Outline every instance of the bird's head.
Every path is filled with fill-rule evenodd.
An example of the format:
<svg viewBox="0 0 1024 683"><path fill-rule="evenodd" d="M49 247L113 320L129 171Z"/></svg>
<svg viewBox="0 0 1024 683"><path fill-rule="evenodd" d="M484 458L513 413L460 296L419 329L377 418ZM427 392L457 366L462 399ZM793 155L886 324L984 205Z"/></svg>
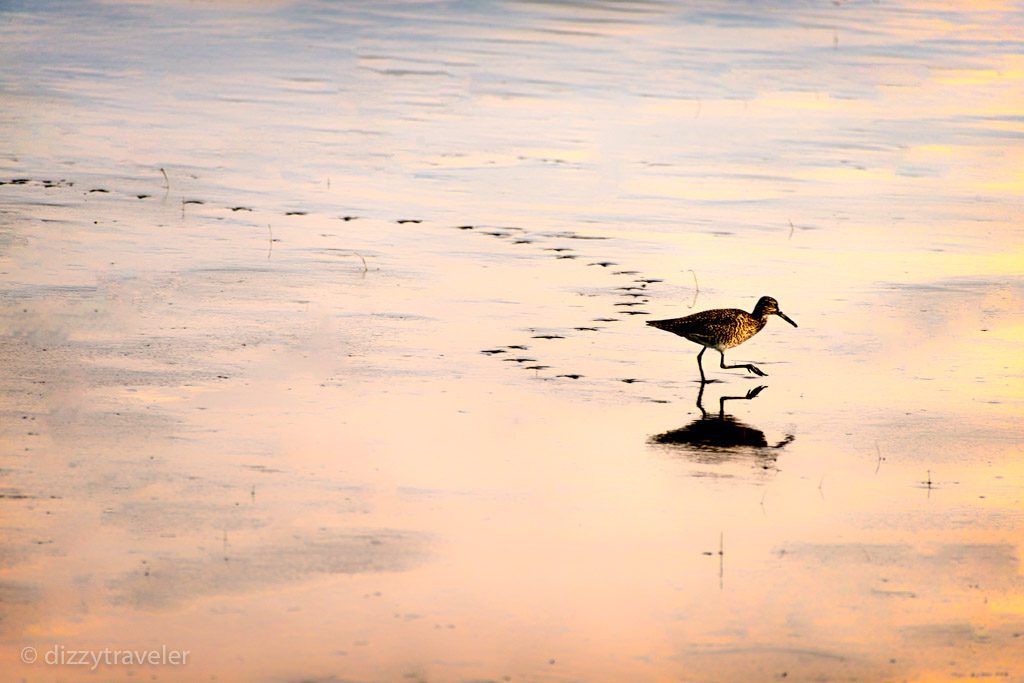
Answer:
<svg viewBox="0 0 1024 683"><path fill-rule="evenodd" d="M755 318L762 319L769 315L777 315L795 327L798 325L778 308L778 302L773 298L769 296L764 296L760 298L755 307L753 315Z"/></svg>

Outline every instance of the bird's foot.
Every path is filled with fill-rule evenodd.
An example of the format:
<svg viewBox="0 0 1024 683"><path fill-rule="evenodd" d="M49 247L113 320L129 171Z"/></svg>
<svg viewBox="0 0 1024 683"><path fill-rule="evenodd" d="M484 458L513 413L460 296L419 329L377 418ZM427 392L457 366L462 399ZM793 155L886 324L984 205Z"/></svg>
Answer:
<svg viewBox="0 0 1024 683"><path fill-rule="evenodd" d="M761 385L748 391L745 398L749 400L754 398L762 391L767 387L765 385Z"/></svg>
<svg viewBox="0 0 1024 683"><path fill-rule="evenodd" d="M767 376L767 374L755 366L751 364L746 366L748 370L758 376Z"/></svg>

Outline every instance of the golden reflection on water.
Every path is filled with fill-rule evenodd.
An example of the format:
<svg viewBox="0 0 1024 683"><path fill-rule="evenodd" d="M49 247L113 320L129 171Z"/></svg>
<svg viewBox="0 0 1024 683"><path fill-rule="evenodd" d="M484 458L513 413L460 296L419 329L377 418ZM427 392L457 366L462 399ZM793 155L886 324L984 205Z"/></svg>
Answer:
<svg viewBox="0 0 1024 683"><path fill-rule="evenodd" d="M1024 676L1021 514L1024 385L1021 200L1021 18L1014 4L793 8L560 4L433 8L406 6L112 3L3 9L0 55L11 67L0 88L12 114L0 127L12 145L0 158L0 302L3 561L0 565L0 671L13 680L95 680L86 670L20 663L21 647L148 648L164 644L193 651L189 668L103 669L100 678L175 680L937 680ZM765 381L714 368L712 385L697 384L696 345L646 329L643 320L720 307L751 308L759 295L775 295L801 328L771 325L732 354L769 372Z"/></svg>

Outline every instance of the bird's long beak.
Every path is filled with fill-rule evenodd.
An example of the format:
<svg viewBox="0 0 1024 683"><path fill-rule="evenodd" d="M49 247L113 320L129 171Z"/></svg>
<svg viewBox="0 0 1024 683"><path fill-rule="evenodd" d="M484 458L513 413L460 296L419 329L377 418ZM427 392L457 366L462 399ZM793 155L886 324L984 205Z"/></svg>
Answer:
<svg viewBox="0 0 1024 683"><path fill-rule="evenodd" d="M796 323L791 319L783 313L780 311L776 311L776 314L783 319L795 327L798 327L797 323Z"/></svg>

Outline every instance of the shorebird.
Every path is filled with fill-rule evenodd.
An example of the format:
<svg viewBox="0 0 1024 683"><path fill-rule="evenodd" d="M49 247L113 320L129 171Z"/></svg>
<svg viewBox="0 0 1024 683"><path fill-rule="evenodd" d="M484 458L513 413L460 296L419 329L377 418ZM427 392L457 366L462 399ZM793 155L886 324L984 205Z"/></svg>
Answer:
<svg viewBox="0 0 1024 683"><path fill-rule="evenodd" d="M697 357L702 383L707 382L700 359L707 348L715 348L721 355L720 368L725 369L744 368L760 377L767 374L752 364L736 365L725 365L724 351L739 345L752 337L764 327L770 314L778 315L796 328L796 323L779 310L777 300L768 296L763 296L758 301L752 314L739 309L714 309L700 312L684 317L671 319L648 321L649 325L678 335L703 346Z"/></svg>

